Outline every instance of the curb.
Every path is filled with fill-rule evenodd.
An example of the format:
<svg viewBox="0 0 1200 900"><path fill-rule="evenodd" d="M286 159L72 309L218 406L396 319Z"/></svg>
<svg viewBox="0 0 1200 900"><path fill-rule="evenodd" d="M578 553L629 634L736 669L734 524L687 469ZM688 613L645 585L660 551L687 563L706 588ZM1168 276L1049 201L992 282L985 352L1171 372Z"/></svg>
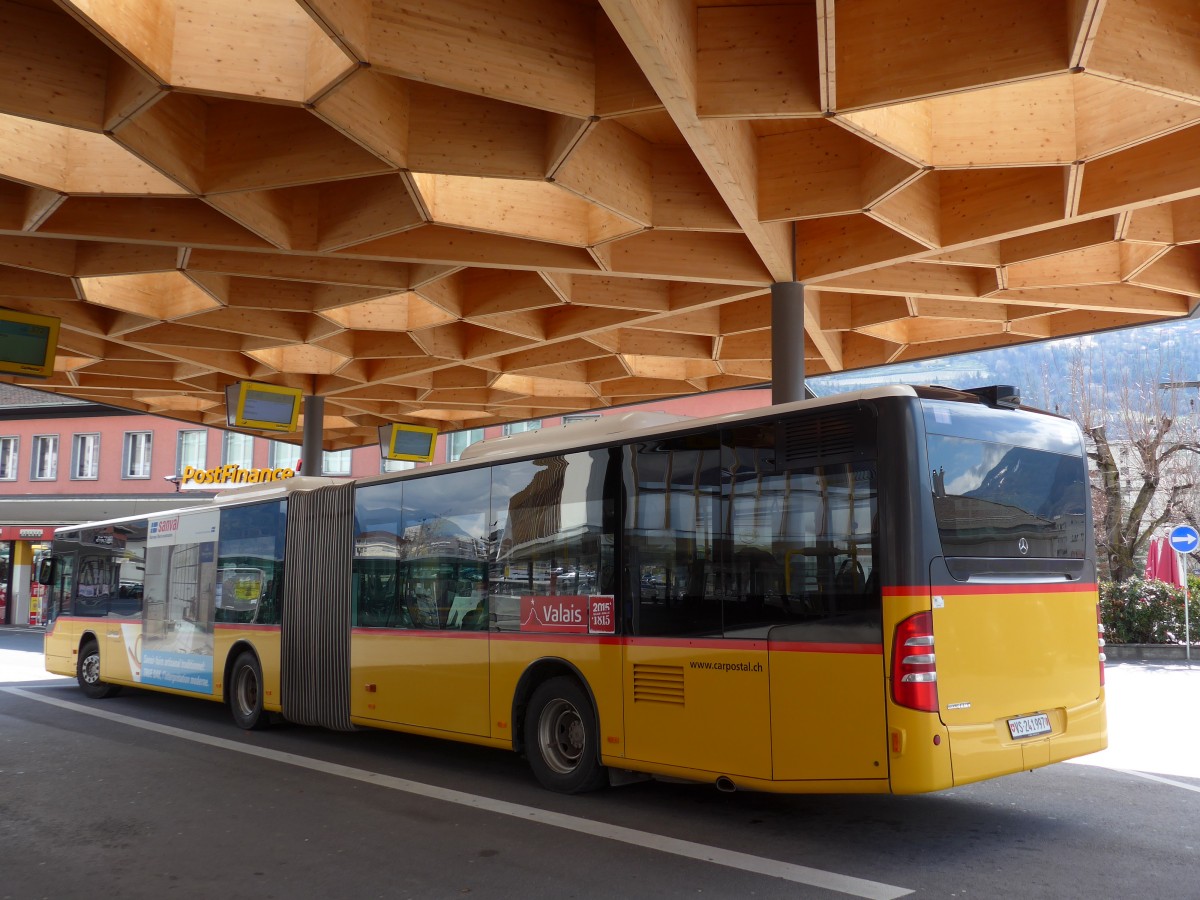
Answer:
<svg viewBox="0 0 1200 900"><path fill-rule="evenodd" d="M1165 660L1178 661L1187 661L1187 649L1184 645L1160 644L1108 644L1103 649L1108 662L1123 661ZM1193 644L1191 650L1192 661L1200 660L1200 646Z"/></svg>

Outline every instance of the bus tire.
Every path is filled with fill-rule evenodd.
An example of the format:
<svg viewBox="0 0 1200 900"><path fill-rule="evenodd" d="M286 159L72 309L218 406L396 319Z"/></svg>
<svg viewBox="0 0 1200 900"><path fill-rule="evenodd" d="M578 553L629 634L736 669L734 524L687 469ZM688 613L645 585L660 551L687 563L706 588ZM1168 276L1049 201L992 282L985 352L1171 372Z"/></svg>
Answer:
<svg viewBox="0 0 1200 900"><path fill-rule="evenodd" d="M532 693L524 723L524 741L530 766L539 782L546 788L557 792L574 794L598 789L606 784L606 773L598 758L598 731L597 718L586 692L574 679L562 675L542 682Z"/></svg>
<svg viewBox="0 0 1200 900"><path fill-rule="evenodd" d="M77 682L83 693L90 699L105 699L116 695L120 690L120 686L103 682L100 678L100 651L98 643L93 639L89 639L81 647L78 658L77 667Z"/></svg>
<svg viewBox="0 0 1200 900"><path fill-rule="evenodd" d="M235 723L244 730L259 730L268 727L270 723L269 716L263 709L263 677L260 663L253 652L247 650L240 653L234 663L230 673L229 706Z"/></svg>

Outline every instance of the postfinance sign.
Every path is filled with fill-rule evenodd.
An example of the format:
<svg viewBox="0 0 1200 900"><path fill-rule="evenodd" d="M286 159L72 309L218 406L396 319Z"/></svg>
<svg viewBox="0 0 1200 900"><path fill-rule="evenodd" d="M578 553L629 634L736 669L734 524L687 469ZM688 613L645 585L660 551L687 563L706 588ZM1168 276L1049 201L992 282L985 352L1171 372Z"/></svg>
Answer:
<svg viewBox="0 0 1200 900"><path fill-rule="evenodd" d="M191 489L221 488L241 484L255 484L289 479L297 475L293 468L254 468L248 469L232 463L209 469L199 469L189 466L185 466L180 476L180 489Z"/></svg>

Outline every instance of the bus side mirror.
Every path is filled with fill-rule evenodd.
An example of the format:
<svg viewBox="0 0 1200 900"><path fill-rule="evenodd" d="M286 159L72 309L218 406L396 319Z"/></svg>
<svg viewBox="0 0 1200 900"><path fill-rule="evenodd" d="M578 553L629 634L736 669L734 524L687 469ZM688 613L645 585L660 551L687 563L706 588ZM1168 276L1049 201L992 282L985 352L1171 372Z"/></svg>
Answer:
<svg viewBox="0 0 1200 900"><path fill-rule="evenodd" d="M47 586L53 584L55 569L54 559L51 557L46 557L39 563L37 574L37 582L41 585Z"/></svg>

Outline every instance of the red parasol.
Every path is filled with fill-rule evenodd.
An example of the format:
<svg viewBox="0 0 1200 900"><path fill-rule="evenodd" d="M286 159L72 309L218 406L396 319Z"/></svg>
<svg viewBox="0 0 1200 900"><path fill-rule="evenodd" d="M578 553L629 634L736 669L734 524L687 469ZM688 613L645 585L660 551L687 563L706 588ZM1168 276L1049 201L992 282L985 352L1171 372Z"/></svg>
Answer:
<svg viewBox="0 0 1200 900"><path fill-rule="evenodd" d="M1180 574L1180 568L1176 552L1167 540L1161 540L1159 544L1159 556L1156 568L1156 578L1161 581L1182 588L1183 580Z"/></svg>

